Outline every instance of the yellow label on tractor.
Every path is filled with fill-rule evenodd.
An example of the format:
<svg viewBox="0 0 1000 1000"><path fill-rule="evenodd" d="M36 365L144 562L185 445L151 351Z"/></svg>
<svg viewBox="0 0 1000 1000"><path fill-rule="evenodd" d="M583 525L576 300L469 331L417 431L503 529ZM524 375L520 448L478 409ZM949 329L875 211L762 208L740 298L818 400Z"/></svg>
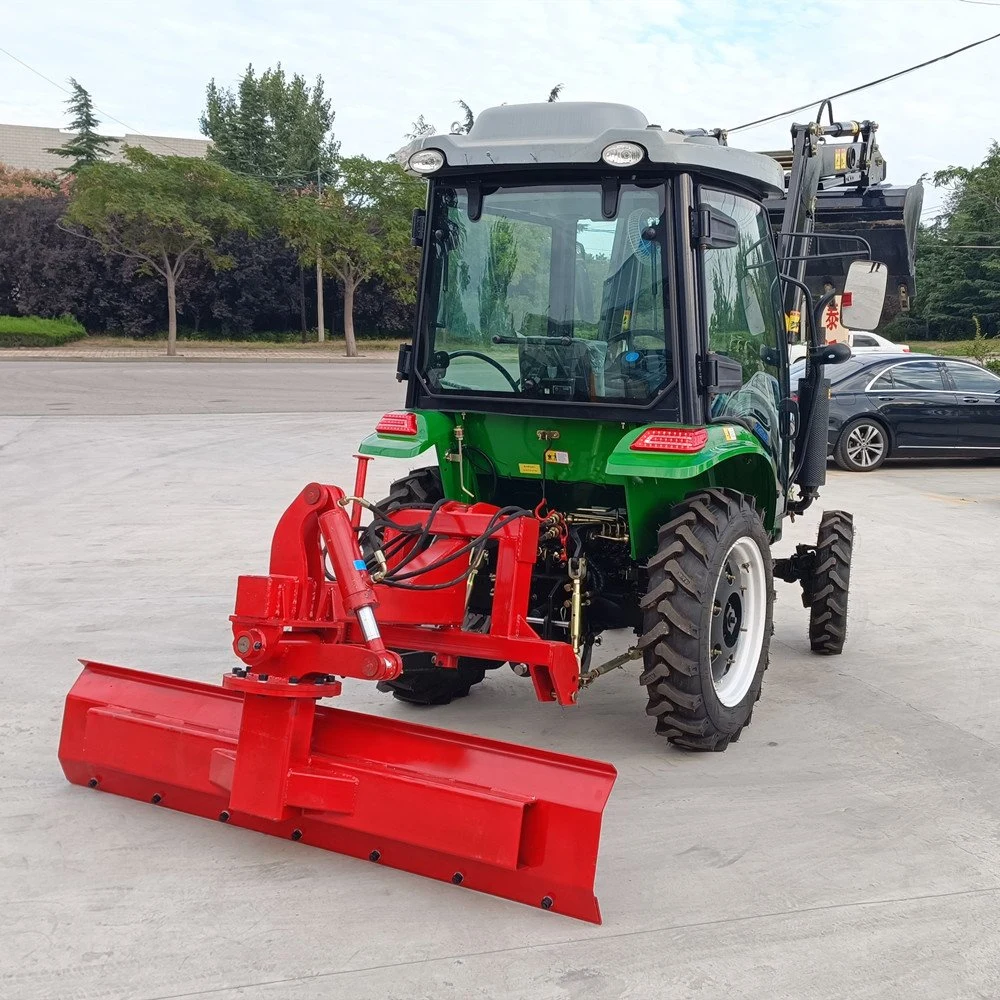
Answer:
<svg viewBox="0 0 1000 1000"><path fill-rule="evenodd" d="M526 463L519 463L519 472L523 475L541 475L541 468L540 464Z"/></svg>
<svg viewBox="0 0 1000 1000"><path fill-rule="evenodd" d="M797 335L800 329L800 315L799 311L792 311L785 314L786 332Z"/></svg>
<svg viewBox="0 0 1000 1000"><path fill-rule="evenodd" d="M834 155L834 168L836 171L847 170L847 147L841 147L839 148L835 148Z"/></svg>
<svg viewBox="0 0 1000 1000"><path fill-rule="evenodd" d="M568 465L570 460L568 452L564 451L548 450L545 454L545 461L549 464L553 464Z"/></svg>
<svg viewBox="0 0 1000 1000"><path fill-rule="evenodd" d="M621 332L628 332L630 328L631 310L629 309L624 309L622 315Z"/></svg>

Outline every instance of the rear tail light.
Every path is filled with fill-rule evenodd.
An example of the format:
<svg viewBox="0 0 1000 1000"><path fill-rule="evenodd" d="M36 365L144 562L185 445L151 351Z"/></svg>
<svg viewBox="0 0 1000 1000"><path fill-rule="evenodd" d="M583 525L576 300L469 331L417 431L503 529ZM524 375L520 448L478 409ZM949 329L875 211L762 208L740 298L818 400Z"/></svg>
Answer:
<svg viewBox="0 0 1000 1000"><path fill-rule="evenodd" d="M681 453L690 454L702 451L708 440L708 431L704 428L691 429L652 427L643 431L631 445L631 450Z"/></svg>
<svg viewBox="0 0 1000 1000"><path fill-rule="evenodd" d="M380 434L388 434L408 436L415 436L418 432L416 414L409 412L391 412L386 414L381 418L376 427L376 432Z"/></svg>
<svg viewBox="0 0 1000 1000"><path fill-rule="evenodd" d="M907 345L901 345L901 350L906 353L910 353L911 351L910 347Z"/></svg>

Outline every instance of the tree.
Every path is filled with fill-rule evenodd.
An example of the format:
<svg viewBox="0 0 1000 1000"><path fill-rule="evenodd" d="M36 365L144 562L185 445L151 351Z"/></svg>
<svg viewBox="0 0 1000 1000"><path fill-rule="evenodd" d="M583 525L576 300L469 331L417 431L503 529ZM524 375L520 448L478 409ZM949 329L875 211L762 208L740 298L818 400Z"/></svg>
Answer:
<svg viewBox="0 0 1000 1000"><path fill-rule="evenodd" d="M994 141L981 164L970 168L952 167L934 174L933 182L936 187L953 186L945 201L945 212L934 225L922 228L918 238L918 310L928 324L940 328L944 325L953 336L958 333L970 334L977 316L992 333L1000 327L1000 146Z"/></svg>
<svg viewBox="0 0 1000 1000"><path fill-rule="evenodd" d="M413 141L426 135L430 135L435 134L436 130L434 125L426 121L425 117L422 113L412 124L409 132L405 133L404 137L409 141Z"/></svg>
<svg viewBox="0 0 1000 1000"><path fill-rule="evenodd" d="M252 65L248 66L236 89L220 88L212 78L207 89L206 109L200 120L201 131L212 140L211 158L235 172L249 174L284 190L297 189L315 183L318 189L333 179L339 144L331 133L335 115L330 100L325 97L323 79L318 75L312 88L300 74L294 74L288 79L280 63L273 69L267 69L258 78ZM323 276L321 257L316 258L318 339L324 340L323 301ZM306 336L304 290L304 275L299 267L303 342Z"/></svg>
<svg viewBox="0 0 1000 1000"><path fill-rule="evenodd" d="M236 175L217 164L205 160L175 156L158 156L140 148L125 147L126 164L96 163L82 169L76 180L65 218L79 235L87 235L105 250L133 261L139 270L160 275L166 283L168 322L168 355L176 355L177 313L177 284L189 262L201 258L217 269L226 269L233 261L216 247L225 235L238 230L254 235L268 208L269 190L257 182Z"/></svg>
<svg viewBox="0 0 1000 1000"><path fill-rule="evenodd" d="M461 120L453 122L450 130L452 134L469 134L475 122L475 114L469 105L463 100L459 99L457 103L464 113ZM549 91L546 102L551 103L557 102L565 85L561 83L556 85ZM432 132L433 127L427 132L421 132L413 135L407 134L407 138L413 139ZM416 127L419 123L426 125L422 114L416 123L414 123L414 131Z"/></svg>
<svg viewBox="0 0 1000 1000"><path fill-rule="evenodd" d="M464 100L458 99L457 103L463 112L462 120L453 122L450 130L452 134L468 134L471 130L474 124L475 116L469 105Z"/></svg>
<svg viewBox="0 0 1000 1000"><path fill-rule="evenodd" d="M335 116L330 100L325 97L323 79L318 75L311 88L297 72L288 79L280 63L275 68L266 70L258 77L250 64L234 90L219 87L213 78L207 87L206 108L200 119L200 129L212 142L209 158L233 171L250 175L283 188L301 187L320 178L325 182L333 177L339 146L332 133Z"/></svg>
<svg viewBox="0 0 1000 1000"><path fill-rule="evenodd" d="M281 210L281 228L304 262L313 263L320 255L341 282L344 301L344 331L347 357L357 356L354 322L355 295L362 282L375 278L405 301L413 301L417 258L410 244L410 222L412 211L424 203L424 184L407 175L397 163L356 156L340 160L337 181L319 197L309 192L297 192L285 196Z"/></svg>
<svg viewBox="0 0 1000 1000"><path fill-rule="evenodd" d="M109 157L112 151L108 145L114 139L97 133L99 121L95 114L90 95L73 77L69 81L73 91L66 103L73 117L68 127L74 134L62 147L50 148L46 151L72 161L59 171L63 174L76 174L84 166L96 163Z"/></svg>

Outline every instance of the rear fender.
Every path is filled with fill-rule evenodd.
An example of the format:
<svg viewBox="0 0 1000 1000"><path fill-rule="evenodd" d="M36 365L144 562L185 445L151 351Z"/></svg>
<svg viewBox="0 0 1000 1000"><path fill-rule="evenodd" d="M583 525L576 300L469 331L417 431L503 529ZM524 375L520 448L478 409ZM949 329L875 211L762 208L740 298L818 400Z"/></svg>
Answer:
<svg viewBox="0 0 1000 1000"><path fill-rule="evenodd" d="M655 550L657 529L667 519L670 508L692 494L708 488L727 488L751 496L762 513L764 526L774 541L780 534L779 500L781 493L773 459L756 436L746 428L736 424L712 424L707 427L708 439L704 447L696 453L633 451L631 445L646 428L640 427L624 435L607 461L607 474L620 478L625 487L633 558L644 562Z"/></svg>
<svg viewBox="0 0 1000 1000"><path fill-rule="evenodd" d="M405 411L415 413L417 431L415 435L388 434L377 431L365 438L361 443L358 450L362 455L405 459L414 458L431 448L447 448L453 434L454 424L450 415L435 411Z"/></svg>

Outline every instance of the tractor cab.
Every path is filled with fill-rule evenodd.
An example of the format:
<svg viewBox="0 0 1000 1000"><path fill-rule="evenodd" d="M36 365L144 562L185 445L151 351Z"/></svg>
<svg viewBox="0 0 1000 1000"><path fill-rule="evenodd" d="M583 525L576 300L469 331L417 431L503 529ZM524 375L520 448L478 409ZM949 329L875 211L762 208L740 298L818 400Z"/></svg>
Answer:
<svg viewBox="0 0 1000 1000"><path fill-rule="evenodd" d="M430 180L427 211L415 223L415 236L424 247L417 335L400 368L409 381L408 406L419 409L604 419L638 425L656 421L701 426L728 405L714 400L722 374L731 393L763 374L749 390L765 406L758 422L765 443L777 442L779 401L787 395L782 308L773 242L763 199L783 192L783 171L771 158L725 147L717 134L664 131L632 108L604 103L504 106L484 111L468 135L427 137L414 143L407 165Z"/></svg>

